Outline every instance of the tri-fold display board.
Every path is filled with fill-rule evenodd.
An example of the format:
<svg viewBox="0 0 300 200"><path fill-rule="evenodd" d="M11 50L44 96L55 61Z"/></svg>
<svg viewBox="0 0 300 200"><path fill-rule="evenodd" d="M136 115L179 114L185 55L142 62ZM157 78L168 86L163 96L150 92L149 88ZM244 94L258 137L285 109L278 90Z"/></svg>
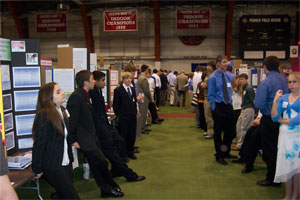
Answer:
<svg viewBox="0 0 300 200"><path fill-rule="evenodd" d="M6 53L11 55L11 61L7 60L1 60L1 69L3 100L4 128L6 144L6 148L9 155L18 151L26 150L32 148L33 141L32 136L32 127L35 115L38 93L41 83L40 58L40 41L35 39L18 39L16 40L10 40L10 48L6 48Z"/></svg>

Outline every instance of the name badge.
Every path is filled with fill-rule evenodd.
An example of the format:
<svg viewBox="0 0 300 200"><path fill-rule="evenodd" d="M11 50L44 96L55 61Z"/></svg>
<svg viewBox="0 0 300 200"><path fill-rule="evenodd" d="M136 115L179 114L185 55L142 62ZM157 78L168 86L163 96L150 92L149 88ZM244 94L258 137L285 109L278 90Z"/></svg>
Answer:
<svg viewBox="0 0 300 200"><path fill-rule="evenodd" d="M284 108L287 108L288 102L284 101L282 104L283 109Z"/></svg>
<svg viewBox="0 0 300 200"><path fill-rule="evenodd" d="M244 96L246 93L246 91L244 91L243 94Z"/></svg>
<svg viewBox="0 0 300 200"><path fill-rule="evenodd" d="M65 109L65 113L68 119L70 116L70 115L67 109Z"/></svg>
<svg viewBox="0 0 300 200"><path fill-rule="evenodd" d="M227 87L231 88L231 83L227 83Z"/></svg>

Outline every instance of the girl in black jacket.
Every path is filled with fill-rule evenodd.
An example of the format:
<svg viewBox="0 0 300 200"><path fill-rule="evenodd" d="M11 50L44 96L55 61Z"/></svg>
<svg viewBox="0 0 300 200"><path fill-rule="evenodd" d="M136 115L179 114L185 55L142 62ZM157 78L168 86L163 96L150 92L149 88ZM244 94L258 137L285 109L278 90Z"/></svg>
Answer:
<svg viewBox="0 0 300 200"><path fill-rule="evenodd" d="M72 170L71 163L73 160L70 138L71 137L68 133L68 118L66 110L61 105L66 99L64 93L60 88L58 84L51 82L41 87L38 96L37 109L32 131L34 140L33 149L32 168L34 173L36 173L36 178L40 178L42 176L50 185L54 187L56 191L55 196L50 196L59 199L80 199L73 185L72 176Z"/></svg>

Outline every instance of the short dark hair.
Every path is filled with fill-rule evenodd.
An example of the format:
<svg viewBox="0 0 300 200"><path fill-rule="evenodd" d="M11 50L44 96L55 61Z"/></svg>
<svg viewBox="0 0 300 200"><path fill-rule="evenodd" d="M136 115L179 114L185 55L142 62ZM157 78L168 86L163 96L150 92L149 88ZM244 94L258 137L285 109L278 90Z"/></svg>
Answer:
<svg viewBox="0 0 300 200"><path fill-rule="evenodd" d="M92 73L90 71L86 70L83 70L79 71L76 75L75 79L77 87L79 88L83 88L84 84L84 81L89 81L90 77L91 74L92 76Z"/></svg>
<svg viewBox="0 0 300 200"><path fill-rule="evenodd" d="M216 62L214 61L210 61L206 64L212 67L215 72L216 69Z"/></svg>
<svg viewBox="0 0 300 200"><path fill-rule="evenodd" d="M93 74L94 80L98 81L104 77L106 76L106 74L100 71L93 71Z"/></svg>
<svg viewBox="0 0 300 200"><path fill-rule="evenodd" d="M127 72L135 72L136 70L136 68L133 64L129 63L129 64L125 66L124 71Z"/></svg>
<svg viewBox="0 0 300 200"><path fill-rule="evenodd" d="M228 65L226 69L226 71L231 72L232 72L233 68L231 65Z"/></svg>
<svg viewBox="0 0 300 200"><path fill-rule="evenodd" d="M265 59L263 63L269 71L279 71L279 63L280 63L279 59L275 56L269 56L266 58Z"/></svg>
<svg viewBox="0 0 300 200"><path fill-rule="evenodd" d="M224 59L228 59L227 56L223 55L218 55L216 59L216 63L220 62Z"/></svg>
<svg viewBox="0 0 300 200"><path fill-rule="evenodd" d="M174 71L174 74L177 75L179 73L176 71Z"/></svg>
<svg viewBox="0 0 300 200"><path fill-rule="evenodd" d="M196 72L201 71L201 67L202 69L201 65L198 65L195 70Z"/></svg>
<svg viewBox="0 0 300 200"><path fill-rule="evenodd" d="M154 68L153 73L157 73L158 72L156 68L155 70Z"/></svg>
<svg viewBox="0 0 300 200"><path fill-rule="evenodd" d="M151 70L152 69L148 68L148 73L151 74Z"/></svg>
<svg viewBox="0 0 300 200"><path fill-rule="evenodd" d="M160 72L164 72L164 70L160 69Z"/></svg>
<svg viewBox="0 0 300 200"><path fill-rule="evenodd" d="M148 65L143 64L141 67L141 72L145 72L149 67Z"/></svg>
<svg viewBox="0 0 300 200"><path fill-rule="evenodd" d="M243 73L243 74L238 75L238 78L246 78L244 79L248 80L248 75Z"/></svg>

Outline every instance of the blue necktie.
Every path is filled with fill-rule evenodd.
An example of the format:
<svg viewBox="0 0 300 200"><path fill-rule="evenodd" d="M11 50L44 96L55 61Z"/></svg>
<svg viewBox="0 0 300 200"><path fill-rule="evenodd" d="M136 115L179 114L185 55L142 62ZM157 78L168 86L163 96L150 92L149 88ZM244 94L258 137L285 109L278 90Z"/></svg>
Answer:
<svg viewBox="0 0 300 200"><path fill-rule="evenodd" d="M127 92L130 99L131 97L131 93L129 87L127 87Z"/></svg>
<svg viewBox="0 0 300 200"><path fill-rule="evenodd" d="M226 82L224 73L222 73L222 78L223 86L224 98L226 102L227 105L229 101L229 96L227 88L227 83Z"/></svg>

